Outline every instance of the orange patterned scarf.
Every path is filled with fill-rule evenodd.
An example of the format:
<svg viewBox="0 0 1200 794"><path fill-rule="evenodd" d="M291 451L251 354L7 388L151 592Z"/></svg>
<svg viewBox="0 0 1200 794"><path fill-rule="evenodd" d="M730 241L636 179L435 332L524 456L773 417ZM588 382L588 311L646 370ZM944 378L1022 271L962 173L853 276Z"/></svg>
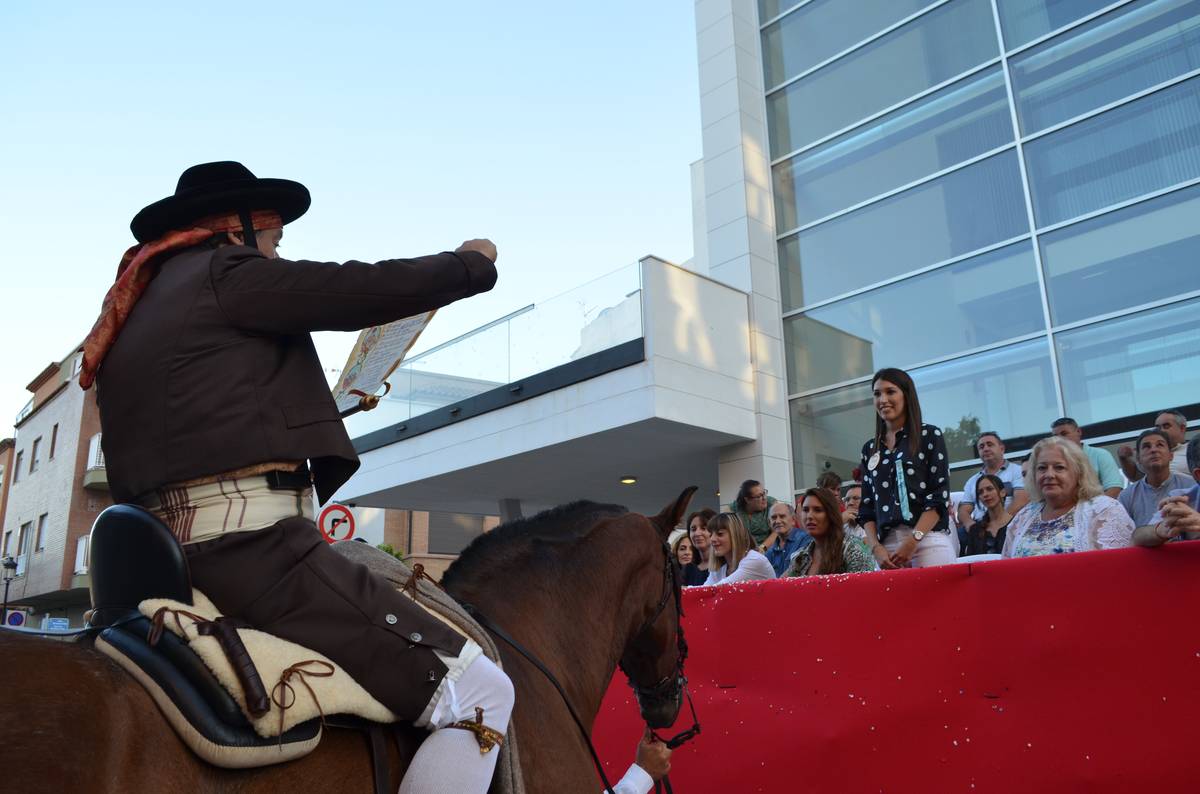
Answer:
<svg viewBox="0 0 1200 794"><path fill-rule="evenodd" d="M242 225L238 215L234 213L201 218L191 228L170 231L159 239L129 248L124 254L118 267L116 281L105 296L100 315L83 344L83 362L78 384L85 390L91 387L104 357L115 342L125 322L168 254L201 243L219 232L241 232ZM254 230L262 230L282 227L282 220L276 211L253 211L251 217Z"/></svg>

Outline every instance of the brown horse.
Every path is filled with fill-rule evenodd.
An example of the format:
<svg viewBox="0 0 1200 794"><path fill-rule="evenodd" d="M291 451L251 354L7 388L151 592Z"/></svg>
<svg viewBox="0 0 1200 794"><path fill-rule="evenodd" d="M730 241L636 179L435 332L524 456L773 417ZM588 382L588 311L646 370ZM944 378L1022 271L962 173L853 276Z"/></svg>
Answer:
<svg viewBox="0 0 1200 794"><path fill-rule="evenodd" d="M448 570L442 583L458 600L471 603L535 655L555 674L589 731L618 663L638 687L650 689L672 682L677 671L677 589L664 582L664 542L681 519L695 489L691 487L652 519L611 505L579 502L505 525L477 539ZM180 741L144 690L115 664L84 642L63 642L0 632L0 666L8 680L0 691L0 779L6 792L268 792L293 790L372 791L372 768L366 739L352 730L328 729L319 747L306 757L282 765L249 770L221 770L198 759ZM559 695L537 670L497 639L516 692L514 719L520 745L522 774L529 794L601 791L590 756ZM426 732L408 727L389 760L394 781L399 780ZM657 727L673 722L679 706L678 691L664 699L642 700L643 718Z"/></svg>

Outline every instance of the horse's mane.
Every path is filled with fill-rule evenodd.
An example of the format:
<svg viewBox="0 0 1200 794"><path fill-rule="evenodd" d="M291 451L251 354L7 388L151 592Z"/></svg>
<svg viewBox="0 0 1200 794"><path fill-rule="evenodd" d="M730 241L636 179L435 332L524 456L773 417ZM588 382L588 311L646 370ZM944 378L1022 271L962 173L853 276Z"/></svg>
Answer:
<svg viewBox="0 0 1200 794"><path fill-rule="evenodd" d="M534 541L569 542L585 535L600 519L628 513L628 509L620 505L603 504L582 500L546 510L527 518L518 519L501 525L477 537L448 568L443 576L442 582L448 589L458 580L472 576L476 570L485 567L494 574L498 565L513 558L516 554L527 550Z"/></svg>

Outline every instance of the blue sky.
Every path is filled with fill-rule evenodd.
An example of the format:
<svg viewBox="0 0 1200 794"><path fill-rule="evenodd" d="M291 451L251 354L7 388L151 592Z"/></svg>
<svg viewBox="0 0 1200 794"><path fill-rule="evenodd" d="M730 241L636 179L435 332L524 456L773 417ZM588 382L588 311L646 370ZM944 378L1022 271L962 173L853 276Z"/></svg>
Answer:
<svg viewBox="0 0 1200 794"><path fill-rule="evenodd" d="M679 262L692 256L689 163L701 156L693 0L608 0L604 3L496 2L420 3L413 2L87 3L0 3L0 224L3 287L0 437L29 396L23 387L49 362L66 354L88 332L130 237L128 222L139 208L172 192L179 173L192 163L239 159L259 175L301 180L314 194L310 212L286 230L282 256L337 261L412 256L453 248L466 237L489 236L498 244L500 280L494 291L441 311L420 345L427 346L626 265L649 252ZM318 343L327 366L339 368L355 335L322 335Z"/></svg>

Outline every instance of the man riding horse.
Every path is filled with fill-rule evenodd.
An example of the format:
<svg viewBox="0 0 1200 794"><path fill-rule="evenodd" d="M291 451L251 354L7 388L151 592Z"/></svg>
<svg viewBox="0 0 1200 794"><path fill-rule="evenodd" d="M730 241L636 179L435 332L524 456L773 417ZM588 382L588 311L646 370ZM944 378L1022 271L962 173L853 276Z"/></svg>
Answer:
<svg viewBox="0 0 1200 794"><path fill-rule="evenodd" d="M515 697L509 678L471 642L436 619L386 582L329 548L312 519L311 489L324 503L359 467L309 333L320 330L359 330L437 308L494 287L496 248L488 239L469 240L453 251L413 259L336 263L283 260L276 255L284 225L301 217L311 204L308 189L295 181L257 178L240 163L219 161L186 169L174 194L142 209L130 224L138 244L127 251L86 343L80 386L96 384L109 482L115 501L141 505L159 517L184 545L193 584L227 615L331 657L395 715L432 730L406 773L400 792L485 792L499 753L480 750L503 740Z"/></svg>
<svg viewBox="0 0 1200 794"><path fill-rule="evenodd" d="M282 260L277 253L284 226L306 213L310 192L296 181L257 178L238 162L195 165L182 173L175 193L139 211L130 225L138 244L126 251L97 321L85 343L81 387L97 384L109 485L115 500L148 508L169 527L184 547L193 585L209 597L222 613L331 657L396 716L432 730L409 765L400 792L486 792L499 754L486 751L502 741L515 702L511 681L474 643L440 622L385 581L328 547L312 519L312 490L325 503L359 466L309 334L318 330L358 330L434 309L494 287L496 247L486 238L467 241L453 251L413 259L336 263ZM614 791L644 792L669 769L670 750L648 734L638 746L637 760Z"/></svg>

